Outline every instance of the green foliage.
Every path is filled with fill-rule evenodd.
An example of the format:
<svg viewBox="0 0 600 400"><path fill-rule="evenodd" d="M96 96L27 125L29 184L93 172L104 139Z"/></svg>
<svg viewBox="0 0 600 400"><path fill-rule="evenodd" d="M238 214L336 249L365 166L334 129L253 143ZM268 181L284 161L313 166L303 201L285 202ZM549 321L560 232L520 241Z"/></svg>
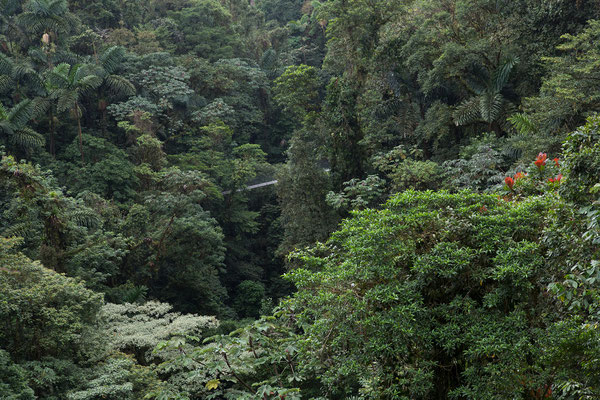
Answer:
<svg viewBox="0 0 600 400"><path fill-rule="evenodd" d="M0 397L53 399L344 398L577 399L598 396L598 251L599 235L597 117L567 136L597 110L598 25L599 5L592 1L398 0L147 0L0 0L0 137L5 147L0 164L0 313L6 323L0 329ZM269 317L243 322L239 318L258 318L291 292L294 282L299 290ZM204 334L232 332L201 344ZM198 312L229 320L217 328L215 318L197 316ZM350 217L324 245L341 217ZM277 180L275 184L245 190L248 185ZM286 266L291 273L289 284L279 277ZM411 191L443 188L455 193ZM314 246L287 257L291 250ZM383 206L390 193L401 192Z"/></svg>
<svg viewBox="0 0 600 400"><path fill-rule="evenodd" d="M385 181L375 175L370 175L364 180L354 179L344 183L344 191L339 193L329 192L326 198L327 203L334 208L340 211L359 210L379 205L382 201L384 197L384 193Z"/></svg>
<svg viewBox="0 0 600 400"><path fill-rule="evenodd" d="M66 33L71 30L75 21L74 16L69 12L67 0L33 0L26 3L24 12L18 16L18 22L28 28L29 32L39 35L45 32L51 32L57 34Z"/></svg>
<svg viewBox="0 0 600 400"><path fill-rule="evenodd" d="M85 383L86 389L72 392L67 396L67 400L124 399L137 399L145 397L146 391L138 391L134 382L143 378L142 373L143 367L136 366L134 362L124 357L116 357L108 360L104 363L99 365L90 375Z"/></svg>
<svg viewBox="0 0 600 400"><path fill-rule="evenodd" d="M157 357L163 359L170 355L161 353L156 354L152 352L161 341L181 336L200 336L202 331L219 325L216 318L188 314L184 315L173 311L169 304L153 301L142 304L107 304L103 306L98 315L98 325L102 328L98 340L106 342L108 352L126 352L132 355L142 365L147 365Z"/></svg>
<svg viewBox="0 0 600 400"><path fill-rule="evenodd" d="M3 397L7 400L31 400L35 399L34 392L26 383L26 372L23 368L12 361L9 354L5 350L0 350L0 390Z"/></svg>
<svg viewBox="0 0 600 400"><path fill-rule="evenodd" d="M548 303L543 299L544 285L553 274L543 266L545 250L538 239L549 204L538 198L519 203L507 203L495 197L464 192L457 194L407 191L392 198L383 211L368 210L359 212L329 239L326 256L308 252L296 253L307 265L288 274L299 290L289 302L305 332L300 341L301 364L305 370L313 370L327 388L328 398L362 394L369 398L429 398L433 397L494 398L519 397L524 390L541 388L547 378L541 367L538 346L543 343Z"/></svg>
<svg viewBox="0 0 600 400"><path fill-rule="evenodd" d="M102 303L102 296L85 288L83 283L45 268L38 262L34 262L22 254L13 252L12 248L17 244L16 239L1 238L0 259L0 315L5 323L0 331L4 349L8 350L16 360L39 360L43 357L72 357L76 355L81 343L81 336L86 326L92 323Z"/></svg>
<svg viewBox="0 0 600 400"><path fill-rule="evenodd" d="M305 134L306 137L299 136L293 139L288 151L290 159L286 165L279 171L277 191L279 203L281 208L281 220L284 230L284 239L278 250L280 254L286 254L295 248L305 246L315 242L325 240L337 223L337 219L325 201L325 197L330 190L330 184L328 175L319 163L317 158L318 150L318 141L306 134L302 129L299 134Z"/></svg>
<svg viewBox="0 0 600 400"><path fill-rule="evenodd" d="M246 280L240 283L237 289L237 295L234 301L234 307L238 315L243 318L256 318L260 317L259 313L265 296L265 290L264 285L258 282Z"/></svg>
<svg viewBox="0 0 600 400"><path fill-rule="evenodd" d="M271 398L300 399L299 389L292 387L298 385L303 378L297 369L298 349L296 345L297 336L285 322L285 316L281 321L273 317L265 317L233 332L228 335L219 335L206 339L207 344L195 347L169 360L166 364L169 368L177 368L186 367L188 379L201 379L201 386L189 382L183 390L194 398L213 398L242 399ZM176 349L182 346L181 341L164 342L158 349Z"/></svg>
<svg viewBox="0 0 600 400"><path fill-rule="evenodd" d="M138 183L133 164L129 161L125 152L104 139L85 134L82 137L82 146L84 158L89 164L82 166L78 166L77 159L79 155L79 148L76 141L66 148L63 156L70 162L65 162L63 170L67 175L63 181L68 183L72 191L77 192L89 190L107 199L113 199L119 202L126 202L132 199L136 194L135 189Z"/></svg>
<svg viewBox="0 0 600 400"><path fill-rule="evenodd" d="M502 144L492 135L485 135L480 138L472 141L470 145L464 147L462 157L458 159L446 161L442 166L445 170L445 187L450 190L458 190L467 189L479 191L488 191L497 189L498 185L503 183L504 175L503 171L508 164L506 158L500 148Z"/></svg>
<svg viewBox="0 0 600 400"><path fill-rule="evenodd" d="M275 100L285 111L293 114L295 118L301 120L303 116L310 116L311 111L315 111L315 109L318 104L318 90L320 86L316 68L305 65L288 67L284 73L275 80Z"/></svg>
<svg viewBox="0 0 600 400"><path fill-rule="evenodd" d="M231 58L239 45L239 37L231 26L232 15L218 0L197 0L179 11L173 12L170 17L176 21L184 39L177 43L177 50L179 54L191 52L200 57L209 59L213 61L224 58Z"/></svg>
<svg viewBox="0 0 600 400"><path fill-rule="evenodd" d="M542 130L551 132L555 135L559 134L558 140L562 139L560 135L574 129L585 121L585 117L598 110L597 86L595 80L598 75L598 51L593 44L597 39L600 32L600 22L591 19L585 28L577 35L566 34L562 36L562 44L556 47L560 52L558 56L544 58L548 69L548 73L543 82L539 96L528 99L525 104L533 119L540 125Z"/></svg>
<svg viewBox="0 0 600 400"><path fill-rule="evenodd" d="M385 173L390 180L392 193L409 189L424 190L438 188L441 178L441 172L440 167L437 163L428 160L424 161L409 157L408 156L402 146L399 146L382 155L375 156L373 164L376 168ZM414 158L419 156L418 151L413 154Z"/></svg>

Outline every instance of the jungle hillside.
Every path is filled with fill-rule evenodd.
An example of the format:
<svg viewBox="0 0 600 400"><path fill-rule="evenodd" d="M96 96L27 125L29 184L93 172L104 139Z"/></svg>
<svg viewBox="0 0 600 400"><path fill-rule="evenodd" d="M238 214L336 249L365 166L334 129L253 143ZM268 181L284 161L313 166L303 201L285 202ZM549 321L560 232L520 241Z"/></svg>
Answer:
<svg viewBox="0 0 600 400"><path fill-rule="evenodd" d="M600 397L600 2L589 0L0 0L0 400L327 400L592 400Z"/></svg>

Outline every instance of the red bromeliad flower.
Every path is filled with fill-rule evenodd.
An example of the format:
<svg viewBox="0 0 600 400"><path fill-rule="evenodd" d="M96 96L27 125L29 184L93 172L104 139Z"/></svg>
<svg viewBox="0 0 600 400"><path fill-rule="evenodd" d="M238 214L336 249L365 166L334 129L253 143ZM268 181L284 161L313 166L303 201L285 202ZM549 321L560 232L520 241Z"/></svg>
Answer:
<svg viewBox="0 0 600 400"><path fill-rule="evenodd" d="M514 179L515 181L523 178L528 174L521 173L523 172L519 172L515 174L513 179Z"/></svg>
<svg viewBox="0 0 600 400"><path fill-rule="evenodd" d="M512 189L513 191L514 182L513 178L509 177L506 177L505 179L505 183L511 191Z"/></svg>
<svg viewBox="0 0 600 400"><path fill-rule="evenodd" d="M555 177L557 178L549 178L548 181L550 183L558 183L560 182L562 178L562 174L560 174Z"/></svg>
<svg viewBox="0 0 600 400"><path fill-rule="evenodd" d="M553 161L555 162L555 166L558 167L559 167L559 158L554 158Z"/></svg>
<svg viewBox="0 0 600 400"><path fill-rule="evenodd" d="M547 155L546 153L542 153L540 152L537 157L536 161L534 163L538 168L539 169L541 170L542 167L546 165Z"/></svg>

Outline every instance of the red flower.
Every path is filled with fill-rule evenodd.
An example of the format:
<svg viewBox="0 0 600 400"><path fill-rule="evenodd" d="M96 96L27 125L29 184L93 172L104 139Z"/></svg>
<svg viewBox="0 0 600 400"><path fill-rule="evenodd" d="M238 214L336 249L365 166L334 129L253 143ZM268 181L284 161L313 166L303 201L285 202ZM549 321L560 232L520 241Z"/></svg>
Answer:
<svg viewBox="0 0 600 400"><path fill-rule="evenodd" d="M514 181L513 178L509 177L506 177L505 179L505 183L508 187L511 191L512 190L514 185Z"/></svg>
<svg viewBox="0 0 600 400"><path fill-rule="evenodd" d="M538 168L539 169L541 170L542 167L546 165L547 155L546 153L542 153L540 152L537 157L536 161L534 163Z"/></svg>
<svg viewBox="0 0 600 400"><path fill-rule="evenodd" d="M523 178L527 175L522 173L523 172L519 172L514 175L514 179L515 181L519 179Z"/></svg>
<svg viewBox="0 0 600 400"><path fill-rule="evenodd" d="M560 174L555 177L557 178L549 178L548 181L550 183L558 183L560 182L562 178L562 174Z"/></svg>
<svg viewBox="0 0 600 400"><path fill-rule="evenodd" d="M555 166L558 167L559 167L559 158L554 158L553 161L555 162Z"/></svg>

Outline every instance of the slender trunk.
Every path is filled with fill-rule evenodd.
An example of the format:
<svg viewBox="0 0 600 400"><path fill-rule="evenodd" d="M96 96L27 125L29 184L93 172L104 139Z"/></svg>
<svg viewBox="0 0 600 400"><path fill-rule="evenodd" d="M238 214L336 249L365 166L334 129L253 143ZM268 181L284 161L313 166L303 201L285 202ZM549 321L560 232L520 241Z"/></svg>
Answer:
<svg viewBox="0 0 600 400"><path fill-rule="evenodd" d="M104 91L102 87L101 87L100 91L99 102L103 102L101 105L101 128L102 134L104 138L107 138L107 121L106 104Z"/></svg>
<svg viewBox="0 0 600 400"><path fill-rule="evenodd" d="M75 103L75 109L78 126L79 145L79 149L80 149L82 163L85 164L83 150L82 140L82 136L81 121L80 120L81 118L79 114L79 107L77 103Z"/></svg>
<svg viewBox="0 0 600 400"><path fill-rule="evenodd" d="M103 137L108 138L107 135L107 113L105 108L104 110L102 110L101 122L101 126Z"/></svg>
<svg viewBox="0 0 600 400"><path fill-rule="evenodd" d="M54 142L55 136L55 131L54 116L52 106L50 108L50 152L53 158L55 158L55 140Z"/></svg>

